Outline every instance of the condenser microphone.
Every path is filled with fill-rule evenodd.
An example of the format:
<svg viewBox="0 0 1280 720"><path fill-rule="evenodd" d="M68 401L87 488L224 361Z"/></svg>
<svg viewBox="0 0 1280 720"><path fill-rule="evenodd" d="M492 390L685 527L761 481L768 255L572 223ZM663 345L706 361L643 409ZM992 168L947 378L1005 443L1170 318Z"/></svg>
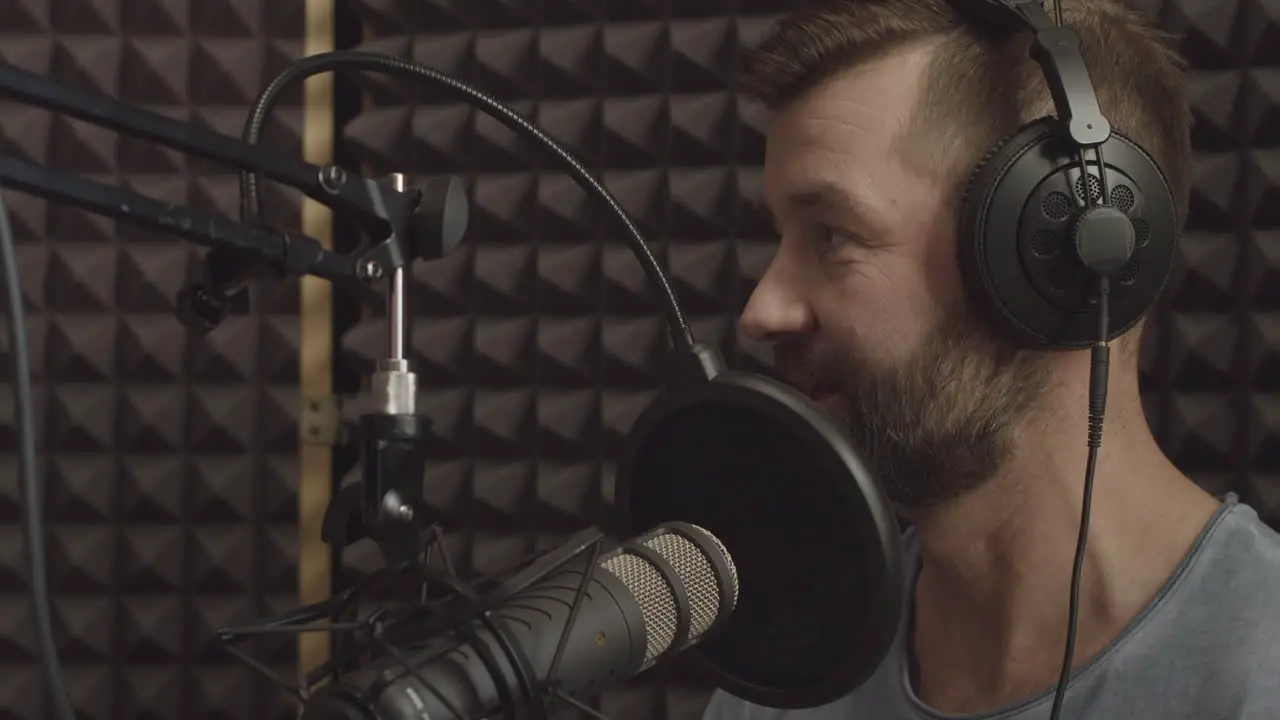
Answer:
<svg viewBox="0 0 1280 720"><path fill-rule="evenodd" d="M305 705L301 720L476 720L493 717L529 717L555 706L623 681L702 640L730 618L737 600L739 579L734 562L720 541L702 528L682 523L666 523L616 547L594 563L583 557L502 601L495 609L448 633L434 633L414 643L411 624L391 625L382 631L401 650L346 674L317 692ZM585 578L588 582L574 613L575 600ZM554 689L556 694L546 698L545 689Z"/></svg>

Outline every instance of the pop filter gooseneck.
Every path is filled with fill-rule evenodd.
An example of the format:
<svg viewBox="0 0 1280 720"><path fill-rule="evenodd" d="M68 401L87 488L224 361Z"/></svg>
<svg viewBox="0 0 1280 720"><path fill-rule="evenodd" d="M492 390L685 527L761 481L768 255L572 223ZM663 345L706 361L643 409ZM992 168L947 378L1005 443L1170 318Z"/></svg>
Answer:
<svg viewBox="0 0 1280 720"><path fill-rule="evenodd" d="M624 535L673 520L696 524L720 539L737 564L740 587L738 603L726 627L687 652L718 687L748 702L779 709L823 706L852 692L877 669L895 639L903 608L903 568L900 533L890 504L840 430L807 397L774 380L750 373L713 372L708 379L659 398L636 420L619 463L616 500Z"/></svg>

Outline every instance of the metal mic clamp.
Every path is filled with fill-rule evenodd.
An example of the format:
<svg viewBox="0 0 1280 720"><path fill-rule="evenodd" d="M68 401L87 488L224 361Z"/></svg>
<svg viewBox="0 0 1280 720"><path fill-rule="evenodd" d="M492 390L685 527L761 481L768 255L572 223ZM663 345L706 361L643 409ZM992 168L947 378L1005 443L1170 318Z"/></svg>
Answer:
<svg viewBox="0 0 1280 720"><path fill-rule="evenodd" d="M409 329L407 264L391 270L384 279L382 267L371 260L357 270L369 280L386 282L387 352L377 363L368 389L372 407L359 418L362 465L362 481L342 489L328 506L322 529L323 541L338 549L366 537L376 542L388 566L400 566L420 560L427 548L436 519L422 500L427 447L432 435L432 421L417 411L417 375L411 370L407 352ZM458 245L465 227L466 201L460 182L452 178L443 186L424 194L424 203L406 228L403 246L413 259L438 259ZM397 191L405 191L406 177L396 172L387 179Z"/></svg>
<svg viewBox="0 0 1280 720"><path fill-rule="evenodd" d="M424 503L426 453L431 437L431 421L417 411L417 378L408 361L408 266L415 260L438 260L460 245L467 226L469 208L463 183L456 177L427 179L411 192L416 204L402 222L392 223L391 232L360 252L352 272L365 284L386 282L386 351L371 373L367 396L372 405L359 418L362 478L336 491L326 509L321 530L322 540L336 551L365 538L375 542L387 566L330 598L249 624L219 631L225 648L261 669L254 659L234 647L237 642L262 633L297 632L327 619L335 644L335 658L348 658L349 631L368 629L365 622L346 617L358 597L385 578L394 578L404 571L424 577L432 576L427 552L441 536L438 518ZM315 669L297 686L272 676L303 700L317 683L339 674L344 661L334 660ZM406 177L395 173L373 184L375 192L390 189L406 195ZM418 583L425 598L425 580Z"/></svg>
<svg viewBox="0 0 1280 720"><path fill-rule="evenodd" d="M406 354L406 339L408 332L405 266L393 270L387 279L387 352L371 376L370 392L375 408L360 418L364 463L361 516L367 535L377 543L388 563L392 565L413 560L426 548L420 545L431 522L422 503L427 444L431 429L430 419L416 413L417 375L411 371ZM390 179L398 191L405 188L405 176L396 172Z"/></svg>

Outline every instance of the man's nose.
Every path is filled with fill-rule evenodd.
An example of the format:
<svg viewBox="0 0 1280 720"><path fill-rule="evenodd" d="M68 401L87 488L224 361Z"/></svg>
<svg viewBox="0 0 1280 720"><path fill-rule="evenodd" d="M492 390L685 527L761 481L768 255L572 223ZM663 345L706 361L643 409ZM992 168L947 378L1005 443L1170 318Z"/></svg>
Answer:
<svg viewBox="0 0 1280 720"><path fill-rule="evenodd" d="M803 286L793 268L780 251L772 260L750 296L739 320L741 328L746 335L756 341L774 341L785 335L809 332L815 327L815 319L811 309L806 301Z"/></svg>

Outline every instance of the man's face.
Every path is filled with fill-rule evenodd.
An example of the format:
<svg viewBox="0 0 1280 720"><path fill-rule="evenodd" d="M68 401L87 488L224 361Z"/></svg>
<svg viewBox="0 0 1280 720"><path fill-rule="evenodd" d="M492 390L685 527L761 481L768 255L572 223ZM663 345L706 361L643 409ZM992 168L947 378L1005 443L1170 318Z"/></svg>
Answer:
<svg viewBox="0 0 1280 720"><path fill-rule="evenodd" d="M928 59L927 48L899 52L840 75L780 111L769 128L764 174L764 197L781 237L778 252L749 300L740 321L747 335L775 343L778 369L781 375L844 421L854 443L893 501L910 508L937 505L967 493L993 476L1010 451L1015 421L1027 412L1048 380L1044 356L1018 350L994 335L966 304L956 258L954 216L946 186L907 166L892 147L917 102L920 79Z"/></svg>

